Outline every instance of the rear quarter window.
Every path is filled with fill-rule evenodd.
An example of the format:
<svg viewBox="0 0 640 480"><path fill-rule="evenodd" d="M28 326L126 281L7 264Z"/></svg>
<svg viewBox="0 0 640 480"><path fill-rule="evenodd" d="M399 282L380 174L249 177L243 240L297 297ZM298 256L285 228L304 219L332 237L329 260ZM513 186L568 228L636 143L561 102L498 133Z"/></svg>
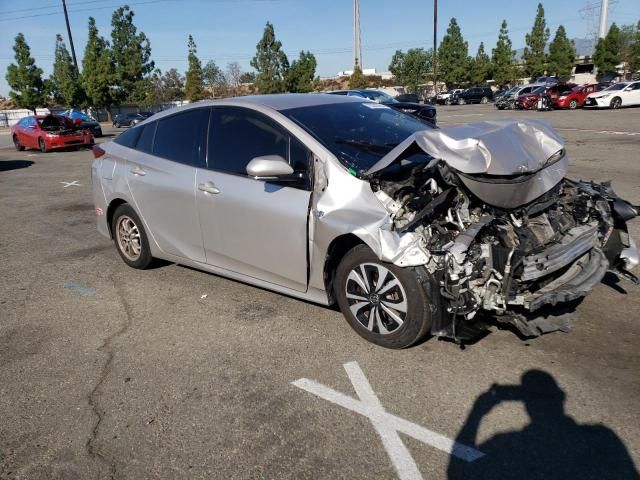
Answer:
<svg viewBox="0 0 640 480"><path fill-rule="evenodd" d="M135 127L127 130L120 134L113 142L129 148L135 148L141 133L144 127Z"/></svg>
<svg viewBox="0 0 640 480"><path fill-rule="evenodd" d="M153 143L157 122L153 122L137 128L142 128L141 132L136 143L136 149L143 152L150 154L152 153Z"/></svg>

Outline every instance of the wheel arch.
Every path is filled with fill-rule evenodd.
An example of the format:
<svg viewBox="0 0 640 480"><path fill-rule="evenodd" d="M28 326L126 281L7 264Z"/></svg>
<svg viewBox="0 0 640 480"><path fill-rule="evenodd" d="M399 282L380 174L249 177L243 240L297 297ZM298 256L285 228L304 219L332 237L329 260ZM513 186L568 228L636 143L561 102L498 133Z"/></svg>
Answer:
<svg viewBox="0 0 640 480"><path fill-rule="evenodd" d="M112 223L115 211L121 205L130 203L121 198L114 198L109 204L107 208L106 216L109 233L110 237L113 238L112 229Z"/></svg>
<svg viewBox="0 0 640 480"><path fill-rule="evenodd" d="M352 233L346 233L338 236L331 241L327 250L324 263L323 274L325 290L330 305L335 304L336 300L333 291L334 281L338 265L344 256L353 248L358 245L366 245L370 247L362 238Z"/></svg>

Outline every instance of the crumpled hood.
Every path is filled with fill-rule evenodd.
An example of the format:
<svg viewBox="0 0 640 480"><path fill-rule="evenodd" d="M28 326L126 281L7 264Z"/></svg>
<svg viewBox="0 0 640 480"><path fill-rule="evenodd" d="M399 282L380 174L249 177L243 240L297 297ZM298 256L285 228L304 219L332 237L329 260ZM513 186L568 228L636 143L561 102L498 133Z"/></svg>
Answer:
<svg viewBox="0 0 640 480"><path fill-rule="evenodd" d="M381 170L393 163L402 153L414 143L432 157L443 160L454 169L467 174L481 174L501 176L521 174L540 170L551 156L564 148L564 141L551 127L548 123L538 120L511 120L508 119L473 123L433 130L426 130L414 133L388 153L365 173L370 174Z"/></svg>

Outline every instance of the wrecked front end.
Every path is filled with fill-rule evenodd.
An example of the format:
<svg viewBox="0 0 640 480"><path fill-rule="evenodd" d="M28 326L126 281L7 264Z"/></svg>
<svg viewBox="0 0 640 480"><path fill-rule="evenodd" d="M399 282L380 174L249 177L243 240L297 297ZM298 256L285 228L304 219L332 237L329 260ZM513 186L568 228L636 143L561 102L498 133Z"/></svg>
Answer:
<svg viewBox="0 0 640 480"><path fill-rule="evenodd" d="M610 270L635 281L629 270L638 264L638 253L625 223L637 215L636 209L616 195L608 183L599 184L565 178L568 162L562 139L544 123L501 121L489 122L415 134L393 150L369 171L368 177L375 194L389 213L391 222L379 231L383 259L414 268L424 284L437 312L432 329L432 334L462 341L474 338L496 322L516 328L521 335L530 337L557 330L568 330L572 316L563 313L563 307L586 296Z"/></svg>

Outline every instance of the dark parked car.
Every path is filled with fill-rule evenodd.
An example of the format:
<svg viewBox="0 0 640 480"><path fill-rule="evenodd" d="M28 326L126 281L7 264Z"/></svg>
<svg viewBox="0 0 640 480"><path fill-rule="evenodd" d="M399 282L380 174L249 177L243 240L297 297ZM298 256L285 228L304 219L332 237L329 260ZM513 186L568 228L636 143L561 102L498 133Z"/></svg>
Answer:
<svg viewBox="0 0 640 480"><path fill-rule="evenodd" d="M80 120L80 126L84 129L89 129L95 138L103 136L102 130L100 125L96 119L81 111L71 109L60 114L72 120Z"/></svg>
<svg viewBox="0 0 640 480"><path fill-rule="evenodd" d="M409 93L405 94L401 94L394 98L398 101L403 102L420 103L420 100L417 94L414 94Z"/></svg>
<svg viewBox="0 0 640 480"><path fill-rule="evenodd" d="M118 128L125 126L132 126L148 118L138 113L128 113L126 114L118 114L113 117L113 127Z"/></svg>
<svg viewBox="0 0 640 480"><path fill-rule="evenodd" d="M436 108L427 104L421 104L413 102L403 102L383 92L375 90L338 90L340 91L325 92L329 94L349 96L368 99L373 101L410 114L428 122L432 125L436 126Z"/></svg>
<svg viewBox="0 0 640 480"><path fill-rule="evenodd" d="M451 99L451 103L460 105L472 103L480 103L484 104L493 99L493 92L490 87L472 87L467 89L460 93L452 95Z"/></svg>

